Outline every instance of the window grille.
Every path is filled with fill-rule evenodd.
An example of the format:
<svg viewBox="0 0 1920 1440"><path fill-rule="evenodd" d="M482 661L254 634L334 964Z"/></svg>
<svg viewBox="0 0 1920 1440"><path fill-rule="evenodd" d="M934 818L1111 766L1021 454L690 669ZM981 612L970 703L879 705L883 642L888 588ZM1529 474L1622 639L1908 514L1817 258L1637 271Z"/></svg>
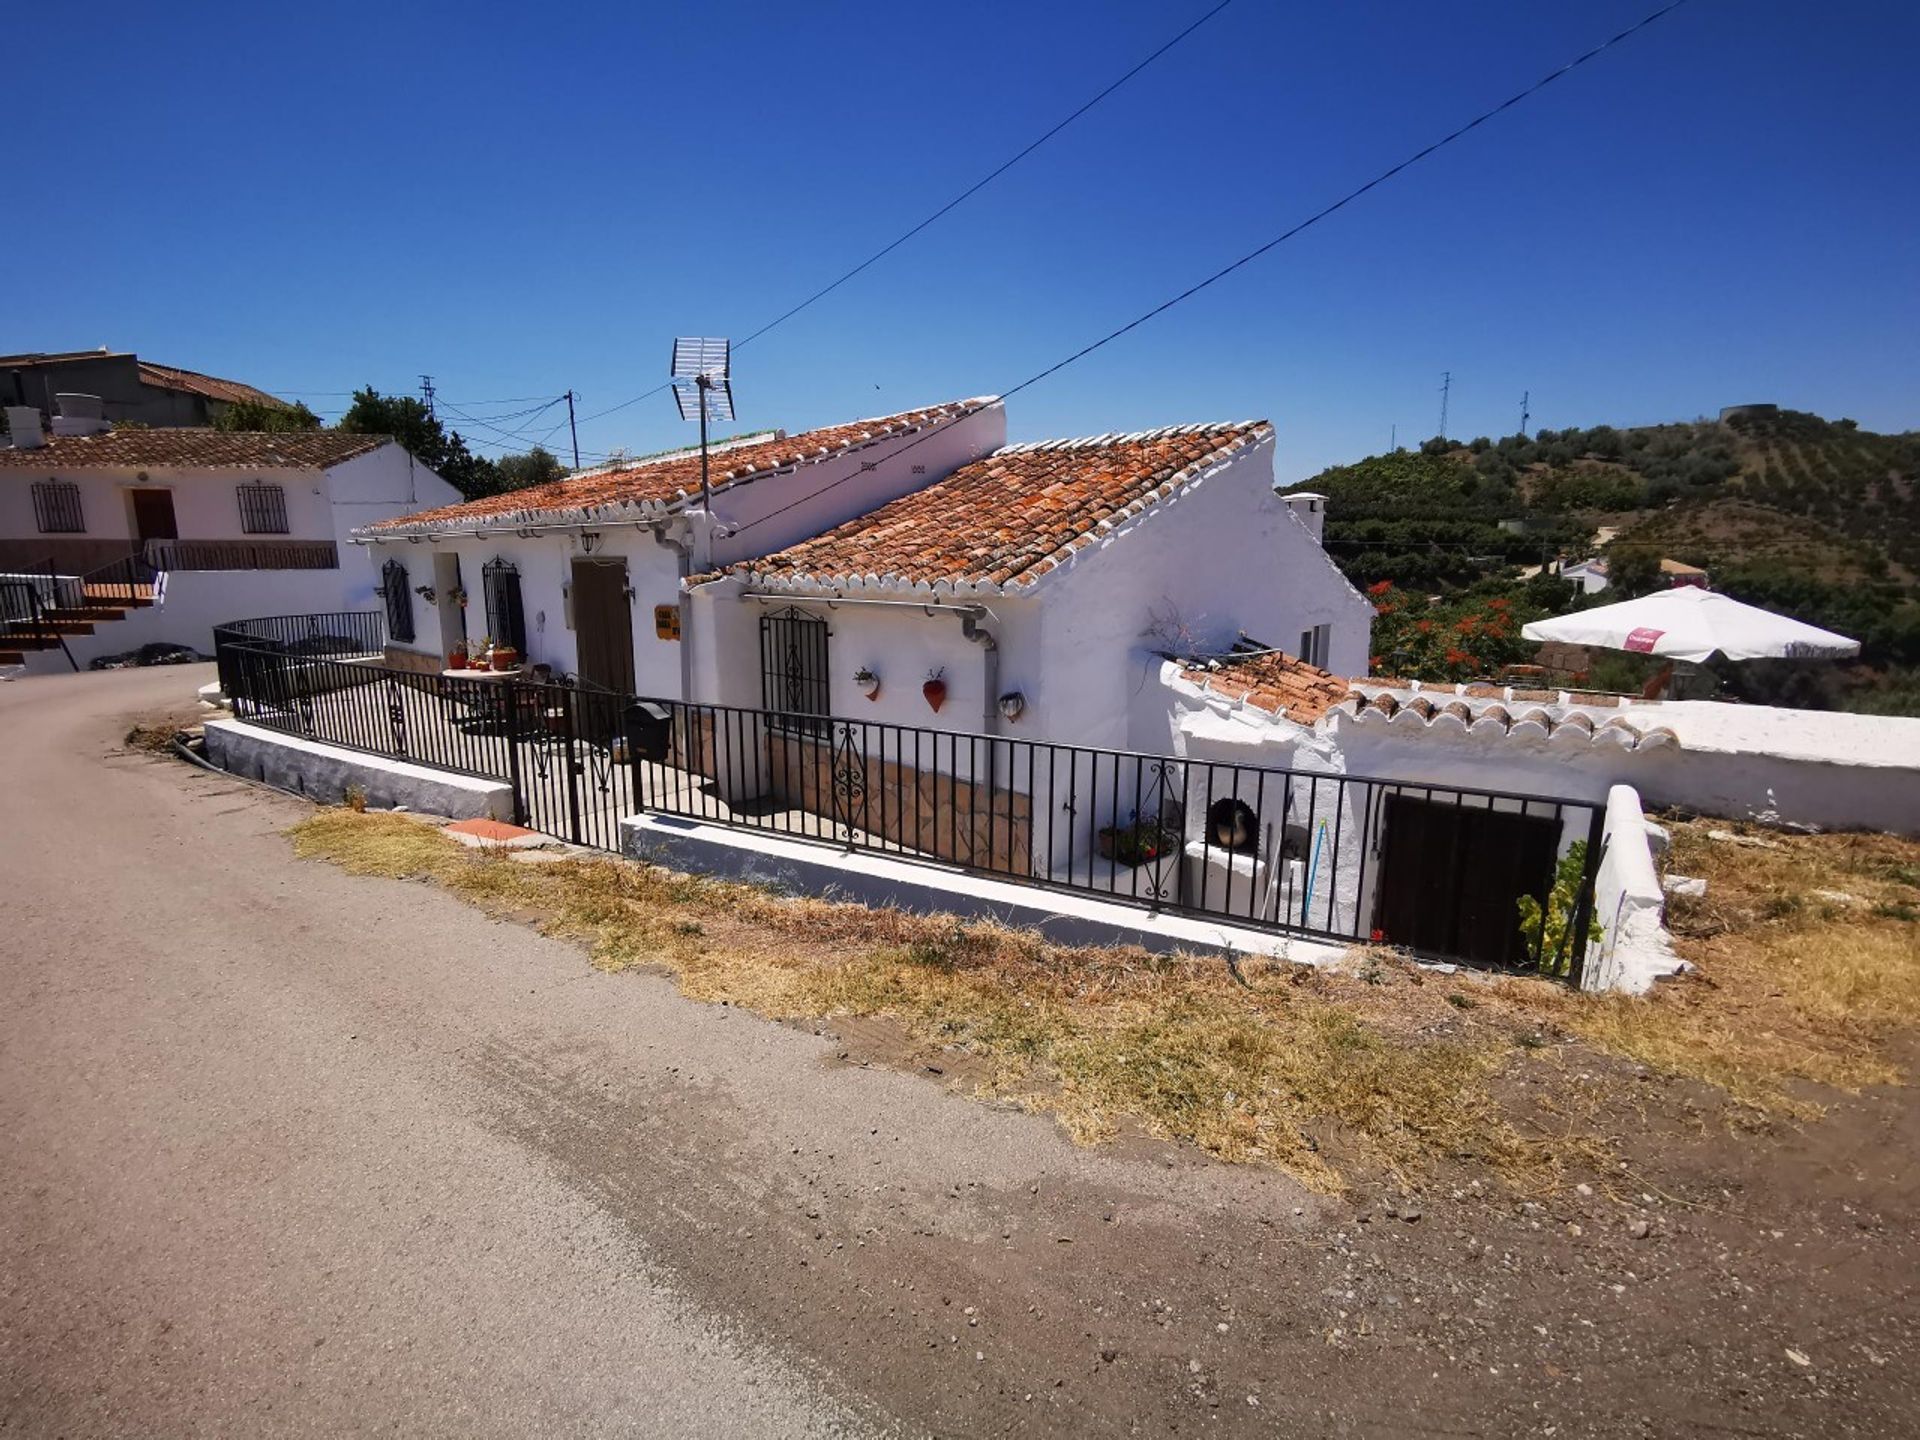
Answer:
<svg viewBox="0 0 1920 1440"><path fill-rule="evenodd" d="M482 573L488 633L497 645L511 646L524 658L527 652L519 572L512 562L497 558L482 566Z"/></svg>
<svg viewBox="0 0 1920 1440"><path fill-rule="evenodd" d="M243 534L289 534L284 488L276 484L249 482L236 486Z"/></svg>
<svg viewBox="0 0 1920 1440"><path fill-rule="evenodd" d="M397 559L388 559L383 566L381 588L385 605L388 636L397 641L412 641L415 637L408 572L404 564Z"/></svg>
<svg viewBox="0 0 1920 1440"><path fill-rule="evenodd" d="M39 534L85 533L84 513L79 487L75 482L48 480L32 484L32 499Z"/></svg>
<svg viewBox="0 0 1920 1440"><path fill-rule="evenodd" d="M761 643L763 666L763 708L770 713L768 724L776 729L805 734L819 734L825 729L823 721L815 718L831 714L827 649L828 625L825 620L793 607L761 617Z"/></svg>

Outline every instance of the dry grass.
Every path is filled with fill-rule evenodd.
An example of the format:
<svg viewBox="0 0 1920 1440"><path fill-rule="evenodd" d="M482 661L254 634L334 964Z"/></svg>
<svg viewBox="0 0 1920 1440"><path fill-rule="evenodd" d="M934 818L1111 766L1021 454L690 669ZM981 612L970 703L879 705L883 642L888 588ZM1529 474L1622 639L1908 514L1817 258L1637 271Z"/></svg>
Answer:
<svg viewBox="0 0 1920 1440"><path fill-rule="evenodd" d="M1851 1090L1903 1081L1891 1042L1920 1022L1920 844L1876 833L1798 836L1703 820L1674 823L1670 871L1708 880L1704 898L1674 897L1668 915L1678 950L1698 968L1694 974L1666 984L1651 998L1549 996L1553 1018L1597 1047L1715 1085L1748 1105L1800 1115L1818 1111L1806 1083Z"/></svg>
<svg viewBox="0 0 1920 1440"><path fill-rule="evenodd" d="M496 913L536 920L548 932L582 941L601 968L665 967L692 998L727 1001L775 1018L889 1015L926 1049L960 1048L983 1065L990 1091L1055 1114L1077 1139L1099 1140L1124 1127L1196 1144L1225 1159L1269 1162L1327 1189L1355 1169L1411 1174L1443 1161L1470 1160L1528 1188L1605 1161L1605 1086L1569 1084L1569 1070L1595 1050L1716 1085L1748 1105L1804 1111L1795 1080L1854 1087L1897 1079L1885 1042L1920 1019L1919 930L1898 908L1920 900L1920 847L1876 836L1781 840L1778 852L1707 841L1705 824L1676 827L1676 869L1710 879L1709 900L1677 916L1683 949L1701 971L1642 1000L1577 995L1547 983L1425 972L1386 952L1358 951L1334 971L1246 960L1238 980L1218 958L1058 946L996 926L802 899L602 858L531 865L464 849L408 817L327 810L294 830L296 849L359 874L428 878ZM1861 903L1790 901L1810 888L1845 890ZM1509 1098L1526 1078L1541 1080L1532 1106Z"/></svg>

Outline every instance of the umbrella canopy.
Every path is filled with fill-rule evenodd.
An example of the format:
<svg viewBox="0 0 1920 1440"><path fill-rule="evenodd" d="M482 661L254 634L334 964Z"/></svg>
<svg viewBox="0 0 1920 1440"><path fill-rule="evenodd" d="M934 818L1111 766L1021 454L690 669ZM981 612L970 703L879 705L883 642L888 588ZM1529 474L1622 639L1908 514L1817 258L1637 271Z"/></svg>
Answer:
<svg viewBox="0 0 1920 1440"><path fill-rule="evenodd" d="M1635 599L1527 624L1522 630L1523 638L1621 650L1701 663L1717 652L1734 661L1768 658L1845 658L1859 653L1860 642L1698 587L1688 586L1661 591Z"/></svg>

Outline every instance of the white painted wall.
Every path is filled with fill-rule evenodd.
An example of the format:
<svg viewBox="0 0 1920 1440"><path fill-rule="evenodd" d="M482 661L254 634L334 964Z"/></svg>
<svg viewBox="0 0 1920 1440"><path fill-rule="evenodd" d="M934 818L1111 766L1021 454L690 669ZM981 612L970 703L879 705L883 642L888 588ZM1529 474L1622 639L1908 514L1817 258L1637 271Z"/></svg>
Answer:
<svg viewBox="0 0 1920 1440"><path fill-rule="evenodd" d="M1332 627L1330 666L1336 673L1365 674L1372 608L1342 577L1299 516L1273 492L1273 442L1269 437L1118 532L1074 554L1066 566L1045 579L1041 653L1028 695L1034 706L1033 729L1051 739L1099 746L1147 748L1133 732L1134 698L1150 686L1160 650L1226 651L1241 632L1291 651L1303 630L1324 622Z"/></svg>
<svg viewBox="0 0 1920 1440"><path fill-rule="evenodd" d="M124 619L98 625L92 635L67 637L68 648L82 670L96 657L131 652L146 644L162 642L189 646L204 655L213 655L213 626L239 618L371 609L375 604L365 584L344 582L343 575L358 576L356 570L206 571L169 572L164 605L129 611ZM57 649L26 653L26 674L61 673L71 670L65 654Z"/></svg>
<svg viewBox="0 0 1920 1440"><path fill-rule="evenodd" d="M486 537L448 536L417 543L402 541L354 547L366 554L375 574L390 557L407 565L416 640L395 647L443 657L447 648L442 617L450 608L436 575L437 557L458 556L461 582L469 597L465 613L465 636L476 645L488 631L482 567L498 557L518 566L527 635L526 664L545 663L561 675L578 669L578 648L568 600L573 560L583 558L624 563L633 597L630 602L634 635L636 692L675 698L681 693L679 643L657 639L653 618L654 606L679 604L679 570L677 552L655 540L651 530L628 527L603 530L590 553L580 534L556 532L528 537L507 533ZM437 600L431 605L415 592L420 585L434 585Z"/></svg>
<svg viewBox="0 0 1920 1440"><path fill-rule="evenodd" d="M0 537L39 538L30 492L32 483L51 478L73 482L80 490L86 532L44 537L50 540L126 540L131 548L133 534L131 488L171 490L177 529L182 540L327 540L337 537L324 473L310 469L216 470L149 467L142 471L119 469L84 469L14 470L0 487ZM284 488L289 529L285 536L252 536L243 534L236 486L251 482L278 484Z"/></svg>

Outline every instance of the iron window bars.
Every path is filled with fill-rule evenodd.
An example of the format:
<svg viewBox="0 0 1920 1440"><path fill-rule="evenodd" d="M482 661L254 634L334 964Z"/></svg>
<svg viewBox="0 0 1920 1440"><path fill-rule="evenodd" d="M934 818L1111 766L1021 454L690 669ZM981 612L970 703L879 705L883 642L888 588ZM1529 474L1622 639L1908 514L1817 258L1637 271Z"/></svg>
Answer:
<svg viewBox="0 0 1920 1440"><path fill-rule="evenodd" d="M236 486L242 530L246 534L288 534L289 530L284 486L261 482L247 482Z"/></svg>
<svg viewBox="0 0 1920 1440"><path fill-rule="evenodd" d="M47 480L34 483L31 488L34 511L39 534L85 533L84 509L78 484L69 481Z"/></svg>

